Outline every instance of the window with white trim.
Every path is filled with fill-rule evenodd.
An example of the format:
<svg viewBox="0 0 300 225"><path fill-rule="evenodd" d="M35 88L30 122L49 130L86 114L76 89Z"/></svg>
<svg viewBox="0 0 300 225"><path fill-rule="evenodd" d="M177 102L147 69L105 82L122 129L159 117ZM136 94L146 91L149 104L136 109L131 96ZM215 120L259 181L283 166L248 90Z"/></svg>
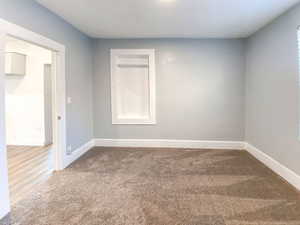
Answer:
<svg viewBox="0 0 300 225"><path fill-rule="evenodd" d="M111 97L112 119L112 124L155 124L156 120L155 105L156 107L155 78L155 50L151 49L111 49Z"/></svg>

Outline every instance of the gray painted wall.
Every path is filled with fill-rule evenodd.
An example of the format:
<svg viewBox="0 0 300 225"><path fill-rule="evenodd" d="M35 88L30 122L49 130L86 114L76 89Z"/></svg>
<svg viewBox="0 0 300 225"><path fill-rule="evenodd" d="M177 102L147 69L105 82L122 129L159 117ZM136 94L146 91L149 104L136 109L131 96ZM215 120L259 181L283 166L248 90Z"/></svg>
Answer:
<svg viewBox="0 0 300 225"><path fill-rule="evenodd" d="M242 40L178 40L174 39L120 40L107 40L101 39L94 42L95 55L94 61L94 137L99 138L122 138L145 139L173 139L242 141L244 137L244 44ZM111 125L110 87L110 48L152 48L156 50L156 57L157 117L157 125Z"/></svg>
<svg viewBox="0 0 300 225"><path fill-rule="evenodd" d="M17 24L54 40L66 46L66 76L67 96L71 96L73 103L67 106L67 144L72 146L73 150L84 144L93 137L92 104L92 76L93 72L92 55L92 40L49 11L31 0L0 0L0 17L10 22Z"/></svg>
<svg viewBox="0 0 300 225"><path fill-rule="evenodd" d="M253 145L287 167L300 174L300 165L299 161L300 157L299 120L299 75L297 37L297 28L300 24L300 4L282 16L250 38L247 42L247 75L246 100L247 104L246 111L246 141Z"/></svg>

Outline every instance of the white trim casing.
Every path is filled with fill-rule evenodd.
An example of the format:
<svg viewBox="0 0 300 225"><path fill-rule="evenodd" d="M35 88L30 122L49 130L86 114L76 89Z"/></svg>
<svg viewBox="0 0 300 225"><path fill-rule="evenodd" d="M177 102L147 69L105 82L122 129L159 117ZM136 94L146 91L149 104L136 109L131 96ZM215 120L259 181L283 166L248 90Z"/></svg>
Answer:
<svg viewBox="0 0 300 225"><path fill-rule="evenodd" d="M0 106L0 199L1 203L0 208L0 220L9 213L10 209L9 198L9 190L8 177L7 158L6 145L5 122L5 100L4 81L5 83L4 76L5 67L4 63L5 59L4 57L5 41L5 32L4 32L0 30L0 103L4 103Z"/></svg>
<svg viewBox="0 0 300 225"><path fill-rule="evenodd" d="M112 120L112 124L145 124L143 125L152 124L156 124L156 78L155 55L155 49L110 49L111 57L111 102ZM147 56L148 59L146 64L142 63L142 66L146 66L149 70L149 100L148 104L149 108L149 116L144 118L145 117L139 118L140 117L134 118L120 118L120 115L118 115L118 101L116 92L118 88L117 76L117 69L119 65L120 56ZM135 62L138 64L128 62L125 64L131 65L140 66L139 62ZM130 59L134 62L136 61Z"/></svg>
<svg viewBox="0 0 300 225"><path fill-rule="evenodd" d="M55 156L54 163L55 161L54 170L62 170L66 162L66 106L65 63L65 46L43 36L26 29L22 27L4 20L0 18L0 94L0 170L0 197L1 201L0 214L0 219L7 214L10 209L8 187L6 155L6 141L5 118L5 101L4 94L5 86L4 77L5 71L4 67L5 61L4 55L5 49L5 39L7 35L35 44L48 49L54 52L53 54L55 59L52 63L55 65L56 71L54 78L54 83L53 87L54 95L53 97L55 104L53 105L54 109L53 132ZM62 119L57 119L58 115Z"/></svg>
<svg viewBox="0 0 300 225"><path fill-rule="evenodd" d="M277 174L283 178L289 183L299 190L300 190L300 176L274 159L269 156L260 150L248 143L245 143L245 149L252 155L261 162L268 167Z"/></svg>
<svg viewBox="0 0 300 225"><path fill-rule="evenodd" d="M21 39L51 50L53 50L61 52L65 52L65 46L59 43L45 37L41 35L24 28L20 26L7 21L2 19L0 19L0 30L6 34L8 34L19 39Z"/></svg>
<svg viewBox="0 0 300 225"><path fill-rule="evenodd" d="M66 85L65 62L65 52L56 52L52 54L53 64L52 62L52 71L55 73L53 77L52 84L56 91L56 93L52 101L53 112L52 115L53 121L58 121L53 124L53 130L55 131L53 137L54 143L56 143L60 150L55 151L56 155L55 154L56 160L56 170L63 170L66 162L67 153L66 140L67 131L66 120ZM57 118L60 117L60 119Z"/></svg>
<svg viewBox="0 0 300 225"><path fill-rule="evenodd" d="M55 170L62 170L64 165L66 149L66 103L65 64L65 46L41 35L33 32L22 27L4 20L0 18L0 31L4 34L2 38L3 39L8 35L12 36L19 39L35 44L53 51L53 67L55 71L53 82L53 88L54 92L53 100L55 104L53 104L54 110L53 117L55 122L53 124L53 129L54 133L53 137L55 145L52 149L55 149ZM0 90L4 89L4 83L0 81ZM0 121L5 121L5 117L1 115ZM56 120L59 115L62 120ZM1 101L0 103L2 108L4 103ZM4 73L4 71L0 71L0 74Z"/></svg>
<svg viewBox="0 0 300 225"><path fill-rule="evenodd" d="M209 141L187 140L178 140L156 139L94 139L95 146L110 147L143 147L148 148L146 147L153 148L181 148L204 149L223 149L244 150L244 142L232 141Z"/></svg>

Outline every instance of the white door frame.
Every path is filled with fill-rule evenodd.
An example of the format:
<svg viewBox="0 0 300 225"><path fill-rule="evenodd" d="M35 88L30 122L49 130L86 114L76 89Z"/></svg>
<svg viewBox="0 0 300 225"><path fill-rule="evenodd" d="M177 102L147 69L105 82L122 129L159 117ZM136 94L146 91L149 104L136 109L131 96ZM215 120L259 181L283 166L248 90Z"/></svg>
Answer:
<svg viewBox="0 0 300 225"><path fill-rule="evenodd" d="M7 154L6 149L5 110L5 65L4 67L5 59L4 55L5 51L5 40L7 35L32 43L48 49L52 51L53 67L54 67L53 86L54 93L53 116L54 120L53 124L54 160L54 170L62 170L67 166L66 145L66 105L65 58L65 46L41 35L33 32L22 27L2 19L0 19L0 168L4 168L4 170L0 171L0 200L3 197L8 200L8 196L4 196L8 193L7 170L7 163L5 158ZM9 202L2 204L2 200L0 205L9 209ZM3 215L2 209L0 207L0 220ZM3 209L4 213L5 209Z"/></svg>

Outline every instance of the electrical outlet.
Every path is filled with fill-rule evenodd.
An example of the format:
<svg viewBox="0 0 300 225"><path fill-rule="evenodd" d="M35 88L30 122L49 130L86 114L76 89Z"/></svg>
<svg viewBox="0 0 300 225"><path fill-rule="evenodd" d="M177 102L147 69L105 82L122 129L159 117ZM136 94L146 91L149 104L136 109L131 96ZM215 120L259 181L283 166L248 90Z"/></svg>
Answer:
<svg viewBox="0 0 300 225"><path fill-rule="evenodd" d="M72 146L70 144L67 149L67 154L70 155L72 154Z"/></svg>

